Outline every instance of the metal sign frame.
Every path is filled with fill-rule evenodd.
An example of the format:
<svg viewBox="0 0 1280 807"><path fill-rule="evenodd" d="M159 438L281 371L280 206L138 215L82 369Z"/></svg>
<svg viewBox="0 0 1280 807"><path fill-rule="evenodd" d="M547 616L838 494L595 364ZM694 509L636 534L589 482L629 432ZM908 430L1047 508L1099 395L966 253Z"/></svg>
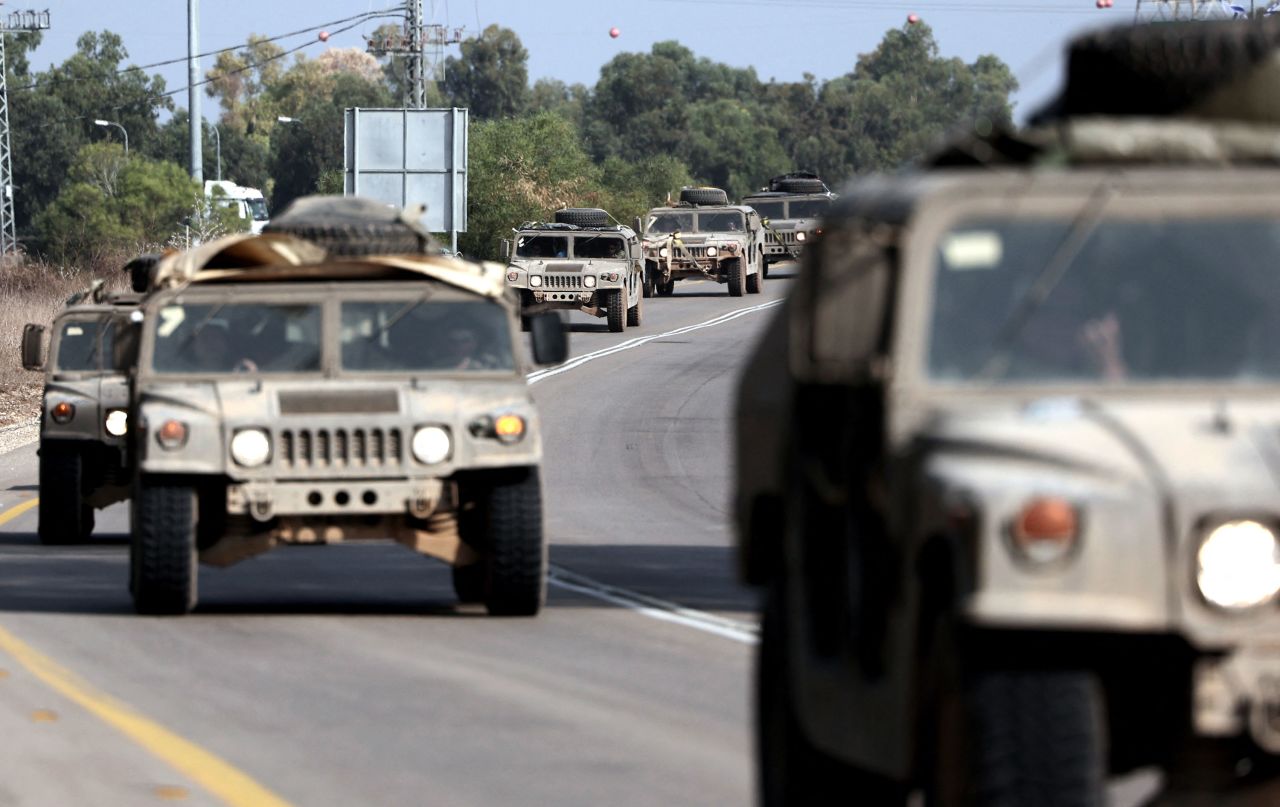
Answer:
<svg viewBox="0 0 1280 807"><path fill-rule="evenodd" d="M454 252L458 233L467 231L469 112L466 108L429 109L395 108L348 108L344 114L344 194L350 196L358 195L403 207L424 204L428 207L421 221L431 232L450 233Z"/></svg>

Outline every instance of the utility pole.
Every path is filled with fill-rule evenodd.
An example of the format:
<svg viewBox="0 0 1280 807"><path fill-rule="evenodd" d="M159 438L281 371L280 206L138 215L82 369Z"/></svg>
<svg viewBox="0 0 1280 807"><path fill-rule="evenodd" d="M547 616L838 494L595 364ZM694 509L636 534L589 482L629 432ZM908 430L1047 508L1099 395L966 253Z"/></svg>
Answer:
<svg viewBox="0 0 1280 807"><path fill-rule="evenodd" d="M198 85L200 80L198 60L196 56L198 52L198 30L199 4L198 0L188 0L188 63L189 81L188 94L190 145L190 175L203 189L202 140L202 115L200 105L201 89Z"/></svg>
<svg viewBox="0 0 1280 807"><path fill-rule="evenodd" d="M441 25L423 25L423 0L405 0L406 20L403 31L369 40L367 51L378 56L405 55L407 70L404 103L405 108L421 109L426 107L426 84L427 78L424 62L424 46L431 45L434 55L432 70L432 80L443 81L443 50L445 46L462 42L463 28L448 29Z"/></svg>
<svg viewBox="0 0 1280 807"><path fill-rule="evenodd" d="M5 45L6 34L50 29L50 12L46 11L13 11L0 21L0 255L9 255L17 250L10 134L6 78Z"/></svg>

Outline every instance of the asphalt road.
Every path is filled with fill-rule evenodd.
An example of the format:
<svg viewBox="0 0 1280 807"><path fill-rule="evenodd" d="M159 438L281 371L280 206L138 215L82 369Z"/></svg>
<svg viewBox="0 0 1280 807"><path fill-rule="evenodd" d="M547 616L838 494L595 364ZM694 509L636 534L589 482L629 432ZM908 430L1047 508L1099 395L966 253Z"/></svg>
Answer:
<svg viewBox="0 0 1280 807"><path fill-rule="evenodd" d="M186 619L155 619L133 616L127 592L127 512L121 507L102 513L91 544L42 548L35 539L35 446L0 457L0 805L145 805L155 803L258 805L741 805L751 803L749 703L756 597L733 581L729 508L729 419L736 372L780 296L789 285L780 266L762 295L731 298L715 283L680 284L675 297L646 300L644 327L610 335L601 321L575 315L572 362L533 378L546 432L545 500L554 574L549 606L538 619L494 619L455 605L446 567L390 544L281 549L225 570L202 569L200 608Z"/></svg>

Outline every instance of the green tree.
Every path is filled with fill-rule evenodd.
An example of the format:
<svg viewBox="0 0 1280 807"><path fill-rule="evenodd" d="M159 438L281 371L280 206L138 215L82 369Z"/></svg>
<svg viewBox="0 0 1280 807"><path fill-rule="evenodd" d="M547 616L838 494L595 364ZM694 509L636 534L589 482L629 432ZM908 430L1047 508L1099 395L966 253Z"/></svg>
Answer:
<svg viewBox="0 0 1280 807"><path fill-rule="evenodd" d="M297 123L277 125L272 132L269 157L270 174L274 182L270 196L272 210L280 210L296 197L319 192L340 192L343 161L343 114L347 107L384 107L392 104L388 87L381 80L371 81L356 73L345 72L326 75L315 71L309 62L298 65L285 76L279 89L283 97L307 98L296 110L289 108ZM305 86L322 87L323 91L305 92Z"/></svg>
<svg viewBox="0 0 1280 807"><path fill-rule="evenodd" d="M44 252L55 260L69 262L91 262L165 242L197 209L202 191L178 164L151 160L138 154L125 155L121 145L98 143L81 147L69 171L66 182L54 200L36 218L36 229Z"/></svg>
<svg viewBox="0 0 1280 807"><path fill-rule="evenodd" d="M122 63L129 57L119 35L108 31L83 33L77 41L77 50L61 64L39 73L18 76L11 72L10 106L15 194L16 223L20 231L27 232L35 214L58 194L81 147L88 142L119 141L119 131L95 126L93 120L105 118L121 124L128 132L131 148L146 152L158 132L159 112L174 108L171 99L165 96L164 78L135 69L123 69ZM19 58L13 63L26 70L26 50L19 48ZM16 37L6 42L30 44L39 40Z"/></svg>
<svg viewBox="0 0 1280 807"><path fill-rule="evenodd" d="M464 40L460 45L460 58L446 58L445 93L453 106L469 108L472 116L478 119L492 119L512 117L521 114L528 106L528 53L514 31L494 24L489 26L477 37Z"/></svg>
<svg viewBox="0 0 1280 807"><path fill-rule="evenodd" d="M277 114L266 92L267 88L278 82L286 71L287 65L283 59L284 49L264 36L252 34L244 47L238 51L220 53L205 77L211 81L204 86L207 96L217 99L222 111L221 120L230 128L250 133L260 129L270 130Z"/></svg>

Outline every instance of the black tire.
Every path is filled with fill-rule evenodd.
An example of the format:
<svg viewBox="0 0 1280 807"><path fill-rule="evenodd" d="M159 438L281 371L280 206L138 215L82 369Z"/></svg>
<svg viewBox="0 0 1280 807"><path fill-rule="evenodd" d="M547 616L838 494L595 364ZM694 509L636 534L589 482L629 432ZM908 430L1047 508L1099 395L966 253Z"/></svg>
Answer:
<svg viewBox="0 0 1280 807"><path fill-rule="evenodd" d="M81 542L88 538L94 528L94 513L92 508L83 503L83 457L77 448L50 442L41 446L39 454L39 498L37 531L40 542L45 545L65 545Z"/></svg>
<svg viewBox="0 0 1280 807"><path fill-rule="evenodd" d="M134 495L131 552L132 592L135 609L139 614L178 615L189 613L197 602L197 567L196 534L198 505L196 490L192 485L142 478L135 487Z"/></svg>
<svg viewBox="0 0 1280 807"><path fill-rule="evenodd" d="M734 258L725 261L726 268L728 292L731 297L740 297L744 294L746 285L745 281L742 258Z"/></svg>
<svg viewBox="0 0 1280 807"><path fill-rule="evenodd" d="M696 205L727 205L729 202L727 193L722 189L710 187L699 187L695 188L683 188L680 192L680 201Z"/></svg>
<svg viewBox="0 0 1280 807"><path fill-rule="evenodd" d="M610 226L611 220L608 213L604 209L588 208L565 208L554 212L554 222L586 228L600 228Z"/></svg>
<svg viewBox="0 0 1280 807"><path fill-rule="evenodd" d="M790 178L781 180L778 183L779 190L785 193L796 194L801 194L822 193L828 191L825 185L820 179L804 178Z"/></svg>
<svg viewBox="0 0 1280 807"><path fill-rule="evenodd" d="M608 327L610 332L619 333L625 330L627 323L627 312L625 291L621 290L607 292L606 306Z"/></svg>
<svg viewBox="0 0 1280 807"><path fill-rule="evenodd" d="M675 279L671 279L666 281L659 281L657 284L657 292L659 296L669 297L674 295Z"/></svg>
<svg viewBox="0 0 1280 807"><path fill-rule="evenodd" d="M469 604L483 602L486 582L486 566L483 560L466 566L455 566L451 568L451 573L453 588L460 603Z"/></svg>
<svg viewBox="0 0 1280 807"><path fill-rule="evenodd" d="M498 478L487 488L483 522L486 572L483 599L489 614L497 616L532 616L538 613L545 600L548 559L543 528L540 480L536 469L524 469Z"/></svg>
<svg viewBox="0 0 1280 807"><path fill-rule="evenodd" d="M746 292L750 294L758 294L762 292L764 288L765 268L765 263L762 259L757 267L757 272L746 277L745 282Z"/></svg>
<svg viewBox="0 0 1280 807"><path fill-rule="evenodd" d="M644 273L643 297L652 297L657 296L657 289L659 282L660 272L655 264L646 261Z"/></svg>
<svg viewBox="0 0 1280 807"><path fill-rule="evenodd" d="M941 768L962 772L959 780L946 787L931 786L929 806L996 807L1099 807L1105 803L1106 733L1100 684L1092 673L1072 671L1015 670L972 673L964 691L950 748L939 754Z"/></svg>
<svg viewBox="0 0 1280 807"><path fill-rule="evenodd" d="M399 210L381 203L358 197L310 196L297 199L264 226L264 232L286 234L309 241L325 249L331 256L352 257L385 254L424 254L434 252L437 248L429 234L402 218Z"/></svg>
<svg viewBox="0 0 1280 807"><path fill-rule="evenodd" d="M859 804L874 805L904 805L906 800L905 788L881 777L875 776L831 756L814 746L806 736L795 712L793 690L788 660L789 647L783 590L775 583L766 597L757 663L755 729L759 798L762 807L790 807L794 805Z"/></svg>
<svg viewBox="0 0 1280 807"><path fill-rule="evenodd" d="M643 318L643 306L644 294L638 295L638 297L635 305L627 309L626 318L626 323L627 327L641 327Z"/></svg>

